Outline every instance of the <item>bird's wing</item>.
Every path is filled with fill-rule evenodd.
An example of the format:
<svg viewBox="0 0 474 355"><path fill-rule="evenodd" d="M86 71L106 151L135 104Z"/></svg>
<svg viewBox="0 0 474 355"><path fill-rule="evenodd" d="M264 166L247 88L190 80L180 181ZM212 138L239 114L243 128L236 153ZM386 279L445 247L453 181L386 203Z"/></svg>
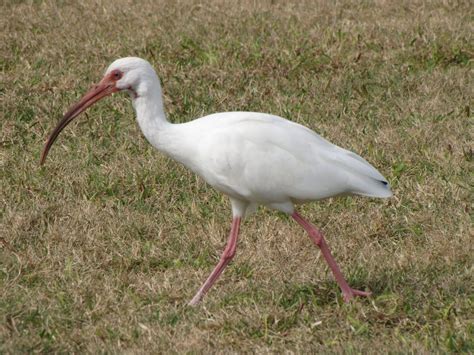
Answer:
<svg viewBox="0 0 474 355"><path fill-rule="evenodd" d="M234 196L257 202L300 201L315 200L345 193L375 194L370 188L373 179L386 180L372 166L359 156L336 146L324 139L308 128L276 116L250 113L236 113L213 118L221 123L209 125L202 137L197 157L202 160L199 165L205 167L200 173L209 183L222 191ZM364 181L368 179L370 183L362 184L359 180Z"/></svg>

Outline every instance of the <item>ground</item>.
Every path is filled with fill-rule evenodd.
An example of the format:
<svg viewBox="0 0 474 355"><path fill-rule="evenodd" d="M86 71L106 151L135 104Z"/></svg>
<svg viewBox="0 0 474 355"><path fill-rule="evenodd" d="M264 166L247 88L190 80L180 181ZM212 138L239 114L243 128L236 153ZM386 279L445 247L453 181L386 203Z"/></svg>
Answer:
<svg viewBox="0 0 474 355"><path fill-rule="evenodd" d="M2 4L1 65L0 278L0 353L37 352L259 352L414 352L474 352L472 207L473 41L472 3L460 1L336 1L244 1L180 2L167 1L10 1ZM357 152L379 169L393 186L394 197L387 200L352 197L332 199L303 206L299 211L321 228L351 286L372 291L374 296L344 304L339 290L320 254L300 227L285 215L262 208L244 223L236 257L199 307L191 308L186 305L217 262L226 240L231 218L229 201L181 166L158 153L145 141L135 122L129 99L121 94L102 101L65 129L52 149L44 168L38 165L44 140L63 114L101 75L114 58L133 55L149 59L161 77L169 120L181 123L209 113L233 110L266 111L306 125L338 145Z"/></svg>

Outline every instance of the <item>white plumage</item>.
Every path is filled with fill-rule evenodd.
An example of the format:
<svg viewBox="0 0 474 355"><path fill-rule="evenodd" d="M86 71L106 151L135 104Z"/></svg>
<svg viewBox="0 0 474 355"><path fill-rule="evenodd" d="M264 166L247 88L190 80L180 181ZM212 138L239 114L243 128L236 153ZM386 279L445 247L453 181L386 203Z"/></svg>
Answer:
<svg viewBox="0 0 474 355"><path fill-rule="evenodd" d="M322 234L302 218L295 210L294 204L307 202L345 194L355 194L374 197L388 197L392 195L388 182L373 166L356 154L334 145L306 127L273 115L253 112L231 112L212 114L184 124L172 124L167 121L163 106L160 82L149 62L139 58L122 58L111 64L107 70L103 80L67 113L49 138L42 155L43 163L52 144L61 130L81 112L104 96L116 91L124 90L130 93L140 127L147 140L156 148L193 171L218 190L230 197L233 211L233 222L228 245L217 267L190 303L196 305L217 278L235 253L236 242L241 218L260 204L292 215L308 232L316 244L320 247L341 287L346 301L356 295L367 295L367 292L353 290L348 287L324 242Z"/></svg>

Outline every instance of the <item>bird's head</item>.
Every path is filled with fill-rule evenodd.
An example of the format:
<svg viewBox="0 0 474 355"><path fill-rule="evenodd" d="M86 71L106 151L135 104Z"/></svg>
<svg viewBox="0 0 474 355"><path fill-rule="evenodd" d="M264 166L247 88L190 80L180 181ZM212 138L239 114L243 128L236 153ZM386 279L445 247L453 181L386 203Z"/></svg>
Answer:
<svg viewBox="0 0 474 355"><path fill-rule="evenodd" d="M127 57L118 59L109 65L101 82L104 81L114 86L116 91L124 90L129 92L133 99L147 94L148 90L152 87L152 85L157 79L156 73L148 61L135 57Z"/></svg>
<svg viewBox="0 0 474 355"><path fill-rule="evenodd" d="M152 86L152 84L158 80L155 72L149 62L143 59L134 57L116 59L107 69L104 76L100 82L92 87L80 100L68 110L49 137L42 152L40 164L43 164L52 145L62 130L81 113L98 101L107 96L119 91L127 91L133 99L146 95Z"/></svg>

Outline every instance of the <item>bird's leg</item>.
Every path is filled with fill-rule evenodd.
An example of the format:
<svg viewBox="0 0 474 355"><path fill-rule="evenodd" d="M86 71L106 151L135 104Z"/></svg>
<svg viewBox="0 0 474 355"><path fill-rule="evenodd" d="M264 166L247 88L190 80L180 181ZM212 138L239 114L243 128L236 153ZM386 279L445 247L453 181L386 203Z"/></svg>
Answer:
<svg viewBox="0 0 474 355"><path fill-rule="evenodd" d="M313 241L320 249L325 259L332 271L337 282L342 290L344 301L347 302L355 296L368 296L372 293L356 290L351 288L346 281L339 267L331 253L328 246L325 241L323 234L310 223L303 218L299 213L295 211L291 216L306 230Z"/></svg>
<svg viewBox="0 0 474 355"><path fill-rule="evenodd" d="M241 217L234 217L232 222L232 226L226 248L225 249L220 258L219 262L207 279L189 303L189 305L197 305L201 300L205 294L211 287L221 274L226 266L227 266L234 256L236 251L236 244L238 239L239 229L241 221Z"/></svg>

